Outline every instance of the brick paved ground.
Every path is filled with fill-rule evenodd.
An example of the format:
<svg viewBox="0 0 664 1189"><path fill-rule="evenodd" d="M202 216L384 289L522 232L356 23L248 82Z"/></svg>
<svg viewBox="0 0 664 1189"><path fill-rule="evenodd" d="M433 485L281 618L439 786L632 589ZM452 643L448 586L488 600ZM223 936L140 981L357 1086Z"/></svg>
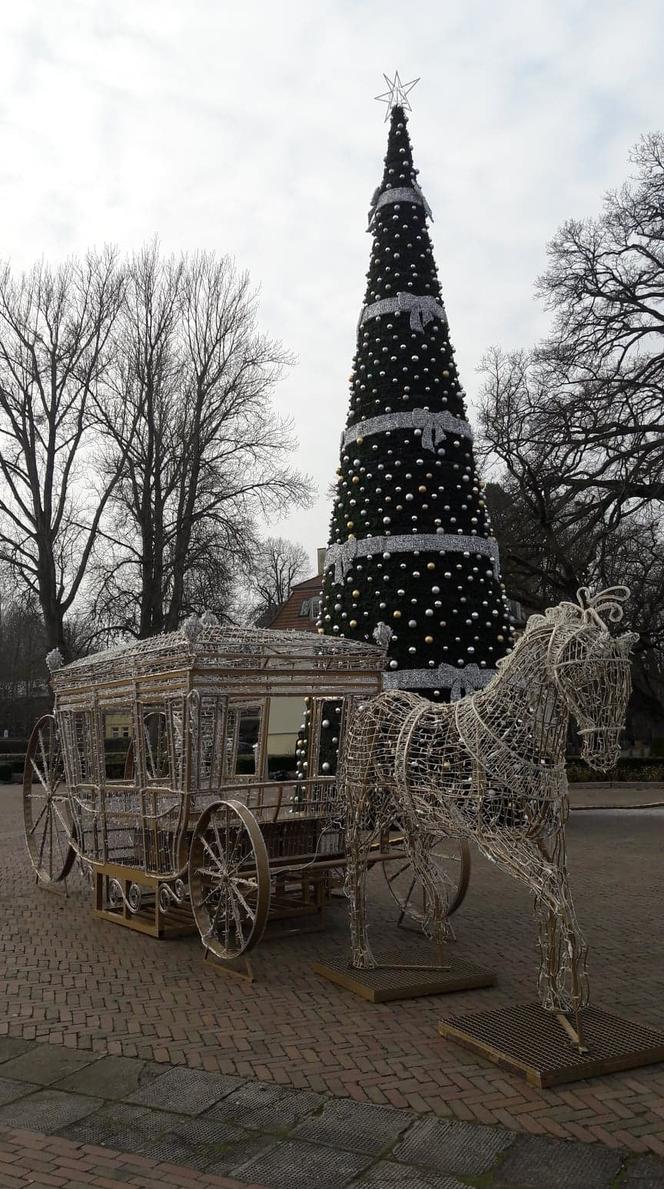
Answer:
<svg viewBox="0 0 664 1189"><path fill-rule="evenodd" d="M100 1189L112 1189L119 1184L128 1184L137 1189L217 1189L261 1189L260 1185L197 1171L189 1167L150 1160L140 1155L114 1151L96 1145L80 1145L57 1136L48 1136L26 1131L0 1127L0 1189L19 1189L30 1186L34 1189L83 1189L91 1186Z"/></svg>
<svg viewBox="0 0 664 1189"><path fill-rule="evenodd" d="M328 960L346 951L344 905L336 905L325 933L265 942L255 962L260 981L250 988L204 966L197 938L159 943L91 918L87 895L81 887L66 901L34 887L23 847L17 790L2 791L0 862L0 940L4 969L0 992L0 1034L40 1040L84 1052L120 1054L301 1088L367 1103L388 1104L453 1119L500 1125L518 1131L664 1154L664 1065L541 1092L438 1037L436 1026L441 1017L534 999L534 938L528 894L487 863L476 861L468 897L458 917L458 955L497 970L500 984L494 989L375 1007L336 989L309 971L313 959ZM569 854L577 911L591 945L594 1000L600 1006L655 1028L664 1028L661 880L664 812L636 811L625 814L574 814L569 831ZM376 935L383 951L422 958L417 940L390 927L387 899L375 877Z"/></svg>

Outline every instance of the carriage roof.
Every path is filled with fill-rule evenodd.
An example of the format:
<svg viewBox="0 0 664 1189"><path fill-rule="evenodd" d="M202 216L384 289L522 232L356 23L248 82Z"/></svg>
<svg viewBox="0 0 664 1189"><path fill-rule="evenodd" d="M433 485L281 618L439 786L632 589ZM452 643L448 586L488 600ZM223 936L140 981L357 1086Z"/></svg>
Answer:
<svg viewBox="0 0 664 1189"><path fill-rule="evenodd" d="M189 620L177 631L114 647L74 661L52 672L52 683L56 692L83 685L102 686L119 680L164 675L174 671L219 673L234 671L284 673L296 671L310 674L315 685L316 674L359 673L375 674L383 671L385 655L383 650L375 645L300 631L277 631L268 629L232 627Z"/></svg>

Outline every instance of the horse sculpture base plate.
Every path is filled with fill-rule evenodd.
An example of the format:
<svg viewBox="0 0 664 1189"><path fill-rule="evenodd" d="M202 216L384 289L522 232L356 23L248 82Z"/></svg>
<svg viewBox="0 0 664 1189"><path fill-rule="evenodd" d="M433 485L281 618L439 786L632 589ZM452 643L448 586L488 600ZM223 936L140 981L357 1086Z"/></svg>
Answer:
<svg viewBox="0 0 664 1189"><path fill-rule="evenodd" d="M343 988L373 1003L380 1003L492 986L497 982L495 973L466 962L451 958L439 967L404 967L383 965L372 969L356 969L342 961L331 963L315 962L312 967L314 972Z"/></svg>
<svg viewBox="0 0 664 1189"><path fill-rule="evenodd" d="M664 1060L664 1034L609 1014L597 1008L589 1007L579 1012L583 1045L587 1052L580 1053L555 1015L534 1004L518 1006L454 1018L440 1023L439 1030L444 1037L467 1048L504 1068L525 1076L529 1084L543 1089L573 1081L639 1067ZM571 1025L575 1025L574 1016L567 1015Z"/></svg>

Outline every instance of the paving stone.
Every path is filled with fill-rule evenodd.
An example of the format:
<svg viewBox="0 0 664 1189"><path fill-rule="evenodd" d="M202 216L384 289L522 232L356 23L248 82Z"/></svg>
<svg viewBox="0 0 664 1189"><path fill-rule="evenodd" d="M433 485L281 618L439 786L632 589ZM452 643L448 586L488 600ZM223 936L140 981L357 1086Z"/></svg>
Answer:
<svg viewBox="0 0 664 1189"><path fill-rule="evenodd" d="M642 1156L636 1158L627 1165L625 1176L620 1182L621 1189L664 1189L664 1162L654 1156Z"/></svg>
<svg viewBox="0 0 664 1189"><path fill-rule="evenodd" d="M0 1105L5 1105L40 1088L39 1086L21 1081L16 1081L0 1077Z"/></svg>
<svg viewBox="0 0 664 1189"><path fill-rule="evenodd" d="M209 1112L210 1116L235 1122L240 1126L252 1130L274 1132L286 1132L324 1103L323 1097L311 1091L296 1091L280 1086L261 1083L247 1083L213 1106Z"/></svg>
<svg viewBox="0 0 664 1189"><path fill-rule="evenodd" d="M490 1168L498 1155L514 1141L514 1134L497 1127L487 1127L459 1122L424 1119L415 1123L402 1142L395 1147L392 1153L394 1159L409 1164L417 1164L434 1171L470 1176L480 1176Z"/></svg>
<svg viewBox="0 0 664 1189"><path fill-rule="evenodd" d="M381 1154L412 1123L413 1117L409 1112L345 1100L328 1100L321 1113L306 1120L294 1133L294 1138L348 1149L373 1155Z"/></svg>
<svg viewBox="0 0 664 1189"><path fill-rule="evenodd" d="M127 1101L190 1115L197 1115L243 1084L242 1079L188 1069L183 1067L174 1067L144 1087L127 1097Z"/></svg>
<svg viewBox="0 0 664 1189"><path fill-rule="evenodd" d="M136 1123L142 1115L151 1113L146 1109L123 1103L112 1103L99 1110L59 1129L57 1134L76 1143L113 1146L112 1141L117 1135ZM168 1117L160 1113L158 1118L165 1120L164 1126L168 1127Z"/></svg>
<svg viewBox="0 0 664 1189"><path fill-rule="evenodd" d="M182 1121L185 1117L167 1112L148 1108L138 1109L134 1107L134 1117L129 1119L123 1127L113 1133L109 1146L124 1152L142 1152L145 1145L156 1141L162 1137L169 1134L173 1126Z"/></svg>
<svg viewBox="0 0 664 1189"><path fill-rule="evenodd" d="M0 1037L0 1063L7 1061L34 1047L34 1042L20 1038L8 1037Z"/></svg>
<svg viewBox="0 0 664 1189"><path fill-rule="evenodd" d="M52 1090L40 1090L0 1108L0 1125L33 1130L47 1134L51 1134L67 1124L94 1112L99 1106L98 1100Z"/></svg>
<svg viewBox="0 0 664 1189"><path fill-rule="evenodd" d="M141 1155L156 1161L180 1164L198 1169L203 1169L221 1158L224 1144L242 1139L242 1133L236 1128L216 1119L188 1118L173 1123L167 1132L157 1139L148 1142L140 1149Z"/></svg>
<svg viewBox="0 0 664 1189"><path fill-rule="evenodd" d="M242 1179L274 1189L341 1189L368 1166L371 1158L356 1152L340 1151L301 1142L284 1141L278 1142L262 1155L242 1166Z"/></svg>
<svg viewBox="0 0 664 1189"><path fill-rule="evenodd" d="M206 1169L207 1173L221 1176L226 1175L240 1176L245 1166L248 1162L265 1153L274 1147L275 1140L273 1136L258 1135L244 1132L239 1139L224 1144L222 1152Z"/></svg>
<svg viewBox="0 0 664 1189"><path fill-rule="evenodd" d="M619 1151L605 1148L599 1145L548 1139L533 1136L518 1138L495 1174L496 1184L507 1186L527 1186L533 1189L558 1189L562 1185L569 1189L603 1189L611 1185L621 1168L623 1158Z"/></svg>
<svg viewBox="0 0 664 1189"><path fill-rule="evenodd" d="M63 1078L55 1083L55 1088L96 1096L107 1099L121 1099L126 1098L164 1074L164 1065L127 1057L107 1055L75 1073Z"/></svg>
<svg viewBox="0 0 664 1189"><path fill-rule="evenodd" d="M44 1086L52 1084L66 1076L72 1074L95 1061L97 1057L76 1050L47 1044L35 1044L21 1054L3 1063L2 1072L3 1077L34 1083Z"/></svg>
<svg viewBox="0 0 664 1189"><path fill-rule="evenodd" d="M368 1169L358 1184L358 1189L365 1186L377 1187L377 1189L466 1189L465 1184L451 1177L428 1172L411 1166L386 1161L382 1161Z"/></svg>

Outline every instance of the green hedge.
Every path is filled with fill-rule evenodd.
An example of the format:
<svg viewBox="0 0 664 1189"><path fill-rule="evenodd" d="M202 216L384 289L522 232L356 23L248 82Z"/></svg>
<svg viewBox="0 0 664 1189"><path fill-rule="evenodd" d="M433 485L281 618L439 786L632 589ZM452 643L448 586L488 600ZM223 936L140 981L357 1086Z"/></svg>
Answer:
<svg viewBox="0 0 664 1189"><path fill-rule="evenodd" d="M0 755L3 757L7 755L25 755L27 748L28 740L21 738L0 738Z"/></svg>
<svg viewBox="0 0 664 1189"><path fill-rule="evenodd" d="M627 782L664 782L664 762L659 761L654 757L622 757L614 768L605 773L598 772L592 769L579 757L574 756L569 758L567 762L567 776L569 781L573 783L582 782L595 782L599 781L616 783Z"/></svg>

